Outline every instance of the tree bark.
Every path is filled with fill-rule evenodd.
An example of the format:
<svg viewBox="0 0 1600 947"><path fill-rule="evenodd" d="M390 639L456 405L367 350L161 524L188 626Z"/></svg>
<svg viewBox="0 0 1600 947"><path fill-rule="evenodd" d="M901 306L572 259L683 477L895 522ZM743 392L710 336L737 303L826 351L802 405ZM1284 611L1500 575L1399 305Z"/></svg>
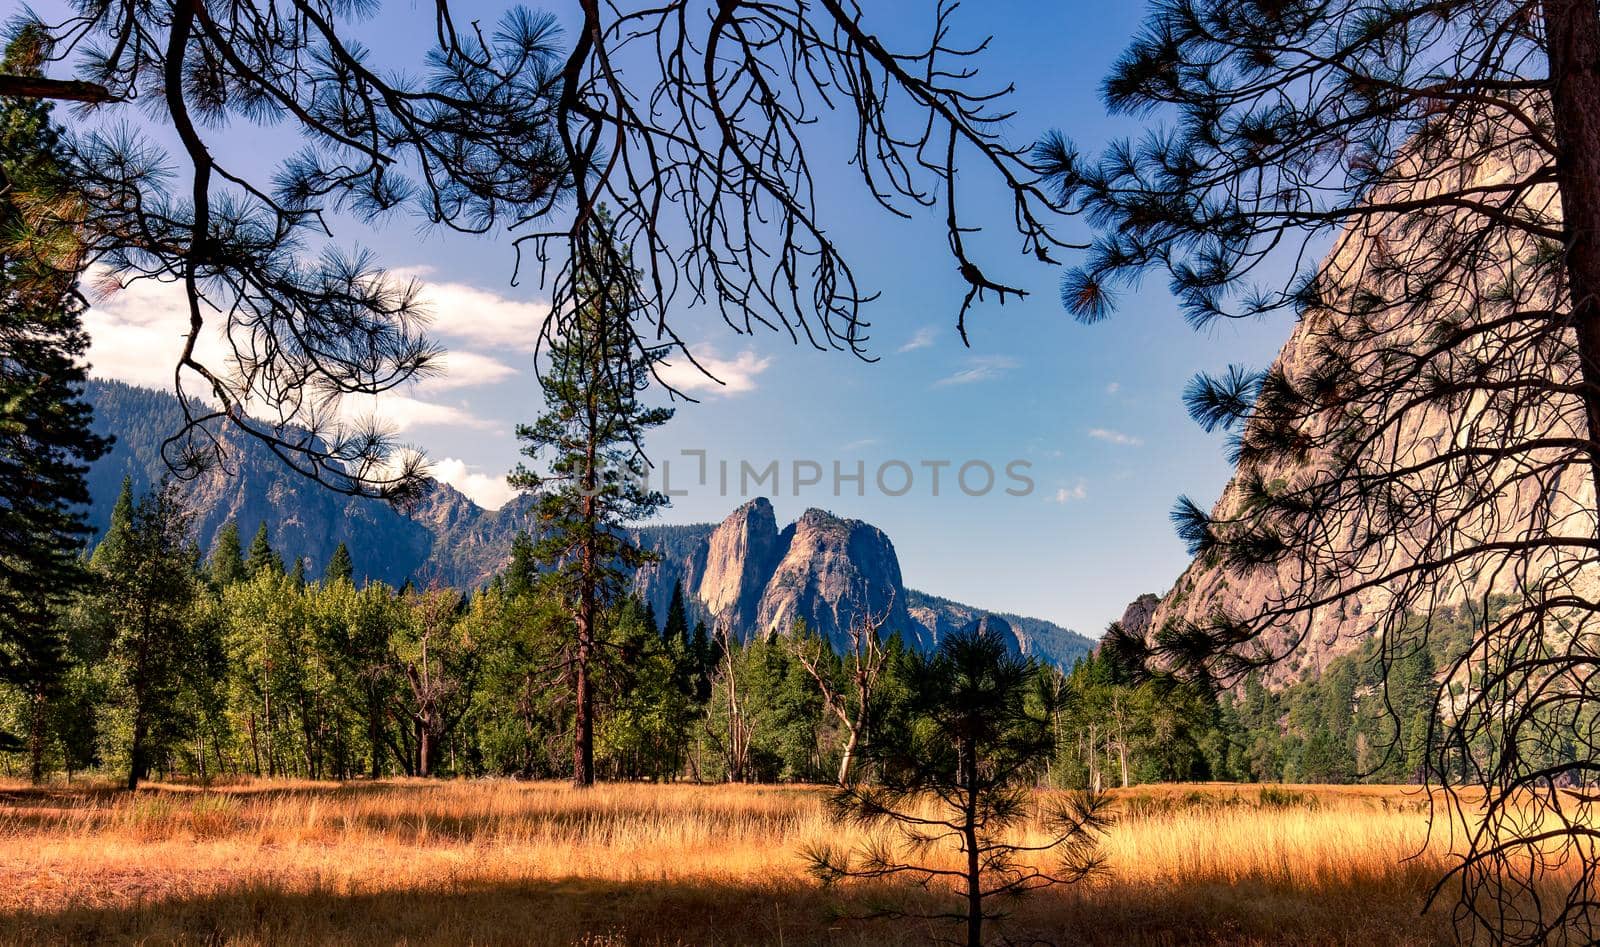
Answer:
<svg viewBox="0 0 1600 947"><path fill-rule="evenodd" d="M581 788L590 786L594 783L592 693L592 686L589 675L591 654L592 602L588 587L584 591L586 600L580 611L575 668L574 755L574 785Z"/></svg>
<svg viewBox="0 0 1600 947"><path fill-rule="evenodd" d="M1574 326L1584 387L1584 406L1591 441L1600 441L1600 189L1600 14L1593 0L1544 0L1543 5L1549 66L1549 87L1557 148L1556 171L1566 235L1566 266ZM1590 448L1591 483L1600 498L1600 449Z"/></svg>
<svg viewBox="0 0 1600 947"><path fill-rule="evenodd" d="M975 740L963 740L961 768L965 792L963 819L961 832L966 853L967 897L967 947L982 947L981 935L983 916L981 869L977 833L977 817L978 796L976 747Z"/></svg>
<svg viewBox="0 0 1600 947"><path fill-rule="evenodd" d="M46 715L47 705L47 698L42 690L35 688L29 696L29 726L28 738L30 758L30 782L34 785L40 785L44 780L44 756L47 739Z"/></svg>

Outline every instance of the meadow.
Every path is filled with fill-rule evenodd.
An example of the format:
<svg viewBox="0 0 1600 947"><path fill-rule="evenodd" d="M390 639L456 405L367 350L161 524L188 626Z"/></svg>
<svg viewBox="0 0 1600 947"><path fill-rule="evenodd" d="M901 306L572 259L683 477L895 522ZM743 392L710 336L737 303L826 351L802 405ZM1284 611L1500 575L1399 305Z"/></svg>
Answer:
<svg viewBox="0 0 1600 947"><path fill-rule="evenodd" d="M861 916L889 909L937 906L942 895L901 886L823 888L807 874L806 845L850 840L855 831L830 823L818 787L611 784L580 792L553 782L387 780L369 783L254 781L207 788L159 783L130 796L106 786L0 787L0 940L17 944L522 943L545 944L922 944L951 932L939 922ZM1454 941L1446 906L1422 912L1424 895L1445 864L1445 844L1427 833L1427 799L1409 787L1182 786L1148 786L1117 794L1118 821L1104 842L1110 872L1096 880L1022 900L993 932L1013 943L1178 944L1428 944Z"/></svg>

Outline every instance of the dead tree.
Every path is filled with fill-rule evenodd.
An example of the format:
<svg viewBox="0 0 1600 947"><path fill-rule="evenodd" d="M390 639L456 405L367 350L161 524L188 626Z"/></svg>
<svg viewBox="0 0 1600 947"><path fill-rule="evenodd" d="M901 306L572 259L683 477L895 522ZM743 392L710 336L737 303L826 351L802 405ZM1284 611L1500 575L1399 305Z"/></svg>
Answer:
<svg viewBox="0 0 1600 947"><path fill-rule="evenodd" d="M860 750L866 747L875 708L874 697L879 679L887 663L888 656L881 634L881 629L893 611L893 592L882 612L874 613L867 608L862 594L863 610L849 625L849 652L843 655L843 682L837 681L832 672L833 645L819 636L810 633L800 624L789 645L791 651L817 685L823 696L825 711L833 714L845 729L846 737L836 781L839 786L849 786L853 765Z"/></svg>

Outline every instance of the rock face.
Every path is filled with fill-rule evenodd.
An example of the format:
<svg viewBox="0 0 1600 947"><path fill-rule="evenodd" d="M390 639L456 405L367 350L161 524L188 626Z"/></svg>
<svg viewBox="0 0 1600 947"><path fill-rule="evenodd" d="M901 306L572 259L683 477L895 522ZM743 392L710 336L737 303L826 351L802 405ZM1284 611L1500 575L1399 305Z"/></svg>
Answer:
<svg viewBox="0 0 1600 947"><path fill-rule="evenodd" d="M883 619L885 629L900 632L909 642L925 649L931 642L924 637L922 626L912 622L906 609L904 587L894 547L882 531L858 520L838 518L821 510L809 509L777 539L782 554L761 597L752 627L760 633L782 632L800 618L835 644L848 640L850 624L864 614Z"/></svg>
<svg viewBox="0 0 1600 947"><path fill-rule="evenodd" d="M1356 220L1346 229L1321 265L1317 305L1307 309L1275 360L1274 369L1301 389L1311 389L1334 358L1365 379L1395 379L1377 396L1340 405L1344 417L1357 417L1372 439L1343 464L1370 484L1328 516L1322 562L1286 564L1242 573L1202 559L1194 560L1152 610L1140 599L1123 619L1155 631L1186 622L1205 625L1221 612L1243 617L1269 614L1316 582L1316 599L1329 603L1267 626L1259 641L1271 654L1285 656L1264 673L1265 684L1278 687L1316 673L1381 630L1414 615L1518 593L1559 573L1557 595L1574 590L1591 599L1600 589L1600 574L1589 551L1496 551L1540 536L1593 535L1595 496L1584 466L1559 449L1529 446L1585 438L1582 406L1557 391L1563 381L1576 385L1576 355L1556 336L1531 344L1524 330L1467 332L1473 319L1504 318L1500 293L1538 319L1548 285L1530 262L1543 250L1522 238L1484 237L1495 249L1466 273L1422 276L1431 254L1444 254L1456 242L1447 218L1403 209ZM1497 212L1546 225L1560 216L1559 197L1516 146L1475 130L1460 145L1478 157L1432 175L1405 168L1415 181L1386 199L1414 203L1446 188L1478 189ZM1336 463L1325 451L1325 418L1312 413L1299 433L1308 446L1300 463L1236 474L1211 511L1218 521L1247 516L1253 493L1311 481ZM1519 400L1485 392L1523 389L1531 376L1549 386ZM1435 390L1471 377L1470 397L1441 398ZM1441 366L1439 375L1394 369L1429 360ZM1408 272L1410 291L1394 290L1395 274ZM1427 304L1404 303L1425 283ZM1468 465L1448 462L1452 453L1476 458Z"/></svg>
<svg viewBox="0 0 1600 947"><path fill-rule="evenodd" d="M786 633L799 618L837 644L847 640L850 626L868 613L916 647L931 648L946 633L989 616L986 611L905 589L893 542L872 525L813 509L780 531L771 501L759 497L737 508L722 523L646 527L629 531L636 542L659 557L634 573L633 591L664 616L675 587L682 585L693 621L724 622L739 635ZM376 502L338 496L292 474L258 445L225 430L230 469L210 471L186 488L198 516L197 541L207 550L221 526L234 519L247 542L260 523L267 523L270 541L282 555L306 557L308 574L317 575L340 541L349 546L358 576L398 584L406 580L472 588L504 570L517 531L536 532L532 498L520 497L499 510L488 512L448 485L437 482L419 502L404 512ZM97 380L88 387L99 432L116 434L118 444L91 470L92 524L103 532L124 474L142 491L165 472L158 445L178 425L178 406L170 395ZM1090 642L1050 622L1006 614L994 622L1020 652L1066 665L1088 650Z"/></svg>
<svg viewBox="0 0 1600 947"><path fill-rule="evenodd" d="M1160 597L1152 593L1145 593L1129 604L1119 622L1123 630L1131 635L1143 637L1150 629L1161 601Z"/></svg>

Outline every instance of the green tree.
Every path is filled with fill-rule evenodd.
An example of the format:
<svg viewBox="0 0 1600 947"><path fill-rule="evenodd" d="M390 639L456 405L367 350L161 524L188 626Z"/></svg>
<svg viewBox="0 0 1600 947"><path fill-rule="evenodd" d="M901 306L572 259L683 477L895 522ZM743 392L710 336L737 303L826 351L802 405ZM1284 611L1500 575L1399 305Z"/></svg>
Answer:
<svg viewBox="0 0 1600 947"><path fill-rule="evenodd" d="M893 833L877 835L856 853L825 845L808 851L814 873L827 884L849 879L905 879L925 885L944 878L954 882L963 897L960 909L911 915L963 922L967 947L981 947L984 922L1004 916L994 905L1041 888L1076 882L1099 870L1103 862L1096 843L1109 821L1102 796L1041 797L1034 793L1031 776L1055 743L1050 721L1030 704L1035 672L1028 662L1009 654L998 637L964 631L946 637L933 657L919 666L915 676L913 725L898 732L883 734L864 749L877 768L878 781L840 787L829 800L835 819ZM954 849L962 855L961 867L949 868L930 855L938 848ZM1031 820L1044 829L1044 839L1025 839L1017 830ZM1033 864L1049 854L1055 865Z"/></svg>
<svg viewBox="0 0 1600 947"><path fill-rule="evenodd" d="M588 787L594 781L594 718L593 667L601 641L600 619L620 596L629 572L651 558L623 530L627 525L655 513L668 499L644 485L648 467L641 451L645 433L671 419L672 410L647 406L641 399L660 351L635 351L628 324L641 305L636 271L617 254L602 220L591 237L596 265L582 274L578 308L567 322L567 332L550 341L544 413L533 425L518 425L517 436L528 459L547 461L547 471L537 472L520 463L509 479L514 487L538 493L537 513L540 530L534 556L567 606L574 625L566 662L571 674L574 711L573 740L573 781Z"/></svg>
<svg viewBox="0 0 1600 947"><path fill-rule="evenodd" d="M245 571L252 578L267 572L281 574L285 571L283 561L271 545L267 525L263 521L259 526L250 546L245 563Z"/></svg>
<svg viewBox="0 0 1600 947"><path fill-rule="evenodd" d="M675 583L668 607L666 622L660 633L669 645L676 644L687 650L691 644L691 632L688 622L688 617L684 599L682 583Z"/></svg>
<svg viewBox="0 0 1600 947"><path fill-rule="evenodd" d="M81 363L88 344L75 287L84 259L75 223L79 203L64 167L61 145L47 103L0 97L0 549L0 679L21 691L31 779L42 780L52 702L69 664L65 636L57 614L71 595L85 588L88 576L78 552L90 533L84 514L89 498L85 480L87 465L106 453L111 441L91 432L92 411L82 398L85 375ZM39 48L27 28L8 45L0 74L40 76Z"/></svg>
<svg viewBox="0 0 1600 947"><path fill-rule="evenodd" d="M539 555L536 545L525 530L518 530L513 537L508 567L504 575L507 592L511 597L531 593L537 583L539 572Z"/></svg>
<svg viewBox="0 0 1600 947"><path fill-rule="evenodd" d="M190 633L191 610L197 594L196 553L191 540L192 519L171 483L163 483L135 505L127 525L115 524L93 564L101 579L98 606L113 631L109 657L113 670L115 698L126 718L127 789L133 790L145 778L158 754L169 746L183 727L178 715L180 694L186 674L193 671Z"/></svg>
<svg viewBox="0 0 1600 947"><path fill-rule="evenodd" d="M345 542L340 542L328 562L324 570L323 579L324 583L349 582L353 580L354 571L353 562Z"/></svg>
<svg viewBox="0 0 1600 947"><path fill-rule="evenodd" d="M222 589L246 577L247 571L237 524L235 520L230 519L218 532L214 538L208 564L211 581L215 588Z"/></svg>

